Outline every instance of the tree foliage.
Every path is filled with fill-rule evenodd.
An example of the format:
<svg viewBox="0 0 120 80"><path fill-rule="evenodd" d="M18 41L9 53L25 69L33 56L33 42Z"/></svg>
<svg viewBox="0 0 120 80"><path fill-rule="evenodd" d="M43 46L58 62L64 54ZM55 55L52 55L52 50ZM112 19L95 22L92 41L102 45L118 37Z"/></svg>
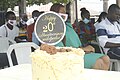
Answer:
<svg viewBox="0 0 120 80"><path fill-rule="evenodd" d="M5 11L9 8L12 8L13 9L15 5L18 5L19 0L2 0L0 3L0 11Z"/></svg>
<svg viewBox="0 0 120 80"><path fill-rule="evenodd" d="M2 0L0 3L0 11L6 11L9 7L13 9L14 7L15 6L20 4L18 3L22 0ZM40 5L40 3L41 3L45 4L50 2L55 3L67 3L71 1L72 0L26 0L26 4L28 5L32 5L35 4Z"/></svg>
<svg viewBox="0 0 120 80"><path fill-rule="evenodd" d="M27 0L28 2L28 4L38 4L39 5L41 3L45 4L50 2L55 3L67 3L71 1L72 0Z"/></svg>

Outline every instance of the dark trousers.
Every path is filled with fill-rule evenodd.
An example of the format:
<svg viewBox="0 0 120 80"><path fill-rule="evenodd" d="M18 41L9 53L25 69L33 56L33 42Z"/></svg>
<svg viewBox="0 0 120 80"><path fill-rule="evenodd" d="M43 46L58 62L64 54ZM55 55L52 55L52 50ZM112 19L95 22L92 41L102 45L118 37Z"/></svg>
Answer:
<svg viewBox="0 0 120 80"><path fill-rule="evenodd" d="M108 56L112 59L116 59L120 60L120 48L116 48L118 47L114 48L110 48L108 51Z"/></svg>

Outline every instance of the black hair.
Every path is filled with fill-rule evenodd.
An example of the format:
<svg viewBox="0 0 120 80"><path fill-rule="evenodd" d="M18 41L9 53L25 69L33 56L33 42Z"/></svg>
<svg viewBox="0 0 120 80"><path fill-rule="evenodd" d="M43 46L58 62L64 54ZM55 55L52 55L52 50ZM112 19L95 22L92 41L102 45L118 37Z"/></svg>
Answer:
<svg viewBox="0 0 120 80"><path fill-rule="evenodd" d="M117 4L113 4L109 6L108 13L112 13L115 12L116 9L120 9L120 8Z"/></svg>
<svg viewBox="0 0 120 80"><path fill-rule="evenodd" d="M87 8L82 8L80 9L81 13L81 17L82 17L86 14L89 13L89 14L91 13L87 10L85 9Z"/></svg>
<svg viewBox="0 0 120 80"><path fill-rule="evenodd" d="M50 11L53 11L59 13L60 8L65 6L63 6L63 5L59 3L56 3L52 5L50 9Z"/></svg>
<svg viewBox="0 0 120 80"><path fill-rule="evenodd" d="M5 15L6 21L8 19L10 15L15 15L15 13L11 11L8 11Z"/></svg>
<svg viewBox="0 0 120 80"><path fill-rule="evenodd" d="M44 13L44 11L40 11L40 15Z"/></svg>
<svg viewBox="0 0 120 80"><path fill-rule="evenodd" d="M100 14L98 19L97 22L101 22L103 17L105 19L107 17L107 13L105 12L101 12L101 14Z"/></svg>
<svg viewBox="0 0 120 80"><path fill-rule="evenodd" d="M40 14L41 13L37 10L34 10L32 13L32 17L38 17Z"/></svg>

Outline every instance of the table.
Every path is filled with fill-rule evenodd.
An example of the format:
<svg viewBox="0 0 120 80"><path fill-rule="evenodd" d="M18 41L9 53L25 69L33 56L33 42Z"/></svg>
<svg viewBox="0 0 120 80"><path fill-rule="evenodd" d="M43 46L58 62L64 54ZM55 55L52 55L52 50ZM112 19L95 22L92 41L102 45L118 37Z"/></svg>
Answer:
<svg viewBox="0 0 120 80"><path fill-rule="evenodd" d="M0 80L32 80L32 73L31 64L20 64L22 65L18 65L8 68L7 68L0 70ZM99 70L89 69L85 69L85 74L84 75L86 79L87 80L120 80L120 72L110 71Z"/></svg>

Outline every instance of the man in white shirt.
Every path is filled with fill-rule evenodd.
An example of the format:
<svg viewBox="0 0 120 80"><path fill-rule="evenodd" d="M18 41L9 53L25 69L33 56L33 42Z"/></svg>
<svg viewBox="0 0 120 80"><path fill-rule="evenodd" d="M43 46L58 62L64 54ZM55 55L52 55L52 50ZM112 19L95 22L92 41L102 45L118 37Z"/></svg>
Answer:
<svg viewBox="0 0 120 80"><path fill-rule="evenodd" d="M18 36L19 34L19 29L16 25L16 17L14 13L15 12L10 11L8 12L7 12L5 16L6 18L6 23L0 27L0 36L3 37L7 37L11 39L16 41L17 43L19 40Z"/></svg>
<svg viewBox="0 0 120 80"><path fill-rule="evenodd" d="M114 4L113 4L109 7L108 11L108 15L107 18L98 24L96 29L98 37L100 44L104 49L105 53L108 53L108 56L113 59L119 59L120 61L120 48L119 50L120 46L120 25L117 21L119 20L120 16L120 7L118 5Z"/></svg>

